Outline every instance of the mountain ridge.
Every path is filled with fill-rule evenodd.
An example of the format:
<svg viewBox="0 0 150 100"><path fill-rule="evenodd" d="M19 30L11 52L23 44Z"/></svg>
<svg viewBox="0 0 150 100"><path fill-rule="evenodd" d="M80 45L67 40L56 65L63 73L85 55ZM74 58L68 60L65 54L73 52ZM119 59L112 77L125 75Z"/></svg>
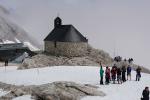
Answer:
<svg viewBox="0 0 150 100"><path fill-rule="evenodd" d="M34 39L34 37L32 37L22 28L12 21L11 20L10 18L9 20L9 11L2 6L0 4L0 39L1 41L5 41L7 40L12 41L16 43L17 43L16 38L21 42L29 42L33 45L39 48L39 44L38 44L37 40Z"/></svg>

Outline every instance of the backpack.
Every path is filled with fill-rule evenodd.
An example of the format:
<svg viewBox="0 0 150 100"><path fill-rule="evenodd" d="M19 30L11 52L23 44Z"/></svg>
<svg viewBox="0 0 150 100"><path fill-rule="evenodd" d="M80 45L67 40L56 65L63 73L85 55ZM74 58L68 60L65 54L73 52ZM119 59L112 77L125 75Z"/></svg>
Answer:
<svg viewBox="0 0 150 100"><path fill-rule="evenodd" d="M131 72L131 67L127 67L127 71L130 72Z"/></svg>

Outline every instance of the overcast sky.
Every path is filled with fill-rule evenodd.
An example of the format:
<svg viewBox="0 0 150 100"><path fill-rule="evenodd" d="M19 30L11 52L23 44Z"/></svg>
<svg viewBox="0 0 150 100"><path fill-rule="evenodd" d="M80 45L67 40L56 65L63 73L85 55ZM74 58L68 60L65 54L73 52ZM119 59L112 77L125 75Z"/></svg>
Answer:
<svg viewBox="0 0 150 100"><path fill-rule="evenodd" d="M16 23L23 27L26 31L37 39L38 39L41 44L43 40L53 28L53 21L57 14L62 18L64 24L72 24L85 36L89 39L89 43L93 46L97 48L102 49L110 53L111 56L114 56L115 51L115 55L119 55L125 57L132 57L135 59L135 63L143 65L149 67L150 63L149 59L150 57L150 44L149 46L150 40L150 0L0 0L1 5L3 5L9 9L11 13L10 16Z"/></svg>

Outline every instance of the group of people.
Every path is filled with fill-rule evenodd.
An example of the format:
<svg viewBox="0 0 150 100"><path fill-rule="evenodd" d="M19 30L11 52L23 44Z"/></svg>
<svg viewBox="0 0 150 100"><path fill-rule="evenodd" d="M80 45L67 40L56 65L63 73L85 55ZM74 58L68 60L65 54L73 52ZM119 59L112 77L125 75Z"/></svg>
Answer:
<svg viewBox="0 0 150 100"><path fill-rule="evenodd" d="M103 79L104 81L103 77L104 79L104 73L105 75L105 84L109 84L111 80L112 81L114 85L117 79L118 84L120 84L126 81L127 80L131 80L131 73L132 69L130 65L129 64L126 69L126 66L122 66L121 68L116 66L115 63L111 70L110 69L107 65L105 72L104 71L101 62L100 64L100 84L104 84ZM139 66L136 70L136 81L140 81L141 75L141 69ZM126 77L127 75L127 79Z"/></svg>
<svg viewBox="0 0 150 100"><path fill-rule="evenodd" d="M133 58L129 58L128 60L125 58L123 61L122 58L121 56L116 56L115 58L114 56L114 61L119 62L124 61L127 62L128 61L129 64L133 62Z"/></svg>
<svg viewBox="0 0 150 100"><path fill-rule="evenodd" d="M132 68L129 64L126 68L126 66L118 67L114 64L111 69L107 66L104 72L101 62L100 65L100 85L103 85L104 84L103 79L104 81L103 77L104 79L104 73L105 75L105 84L109 84L111 80L112 81L114 85L117 80L118 84L121 84L127 80L131 80L131 74ZM141 100L149 100L149 89L147 86L143 91ZM141 69L139 66L136 70L136 81L140 81L141 75Z"/></svg>

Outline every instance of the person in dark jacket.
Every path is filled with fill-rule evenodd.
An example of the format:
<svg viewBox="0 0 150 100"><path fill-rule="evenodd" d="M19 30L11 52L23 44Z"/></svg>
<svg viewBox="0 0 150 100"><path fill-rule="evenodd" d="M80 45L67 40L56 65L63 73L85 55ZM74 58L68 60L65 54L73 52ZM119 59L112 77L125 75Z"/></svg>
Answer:
<svg viewBox="0 0 150 100"><path fill-rule="evenodd" d="M8 60L9 59L5 60L5 66L8 66Z"/></svg>
<svg viewBox="0 0 150 100"><path fill-rule="evenodd" d="M110 69L107 65L105 72L105 74L106 84L109 84L110 82Z"/></svg>
<svg viewBox="0 0 150 100"><path fill-rule="evenodd" d="M131 82L131 72L132 69L130 65L128 65L127 70L127 80L129 80L129 78Z"/></svg>
<svg viewBox="0 0 150 100"><path fill-rule="evenodd" d="M103 85L103 78L104 70L103 70L101 62L100 63L100 72L99 70L100 76L100 85Z"/></svg>
<svg viewBox="0 0 150 100"><path fill-rule="evenodd" d="M121 72L121 68L117 68L117 78L118 84L121 84L122 83Z"/></svg>
<svg viewBox="0 0 150 100"><path fill-rule="evenodd" d="M145 89L144 89L142 94L143 98L140 100L149 100L149 87L145 87Z"/></svg>
<svg viewBox="0 0 150 100"><path fill-rule="evenodd" d="M113 69L114 67L117 71L117 67L115 63L112 67Z"/></svg>
<svg viewBox="0 0 150 100"><path fill-rule="evenodd" d="M115 84L116 77L117 71L118 70L114 67L113 66L111 72L113 84Z"/></svg>
<svg viewBox="0 0 150 100"><path fill-rule="evenodd" d="M138 68L136 70L136 81L140 81L141 75L141 69L138 65Z"/></svg>
<svg viewBox="0 0 150 100"><path fill-rule="evenodd" d="M122 66L122 81L125 82L126 80L126 67L124 66Z"/></svg>

